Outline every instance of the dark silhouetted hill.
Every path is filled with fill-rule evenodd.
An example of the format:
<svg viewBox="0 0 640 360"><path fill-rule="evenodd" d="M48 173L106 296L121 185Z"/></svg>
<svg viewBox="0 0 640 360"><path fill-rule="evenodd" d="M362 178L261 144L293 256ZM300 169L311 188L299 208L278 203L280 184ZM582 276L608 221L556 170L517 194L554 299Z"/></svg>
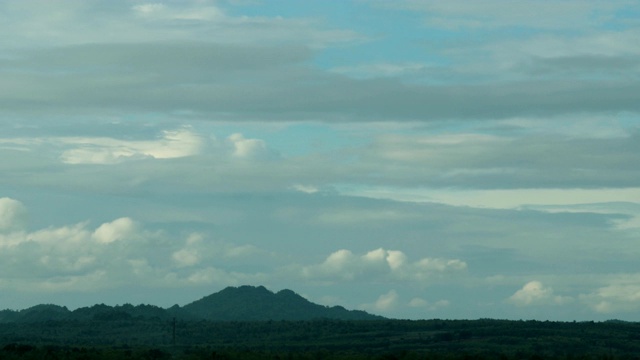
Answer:
<svg viewBox="0 0 640 360"><path fill-rule="evenodd" d="M312 303L301 296L290 290L284 290L274 293L261 286L241 286L239 287L229 287L219 292L210 295L182 307L175 305L167 309L151 305L133 305L129 304L114 306L102 304L79 308L73 311L59 305L38 305L20 311L8 310L0 310L0 323L34 323L50 321L99 321L136 320L150 319L167 320L175 317L184 320L244 321L332 319L337 320L369 320L384 319L379 316L369 314L363 311L350 311L340 306L328 307Z"/></svg>
<svg viewBox="0 0 640 360"><path fill-rule="evenodd" d="M239 287L228 287L221 291L210 295L182 307L181 312L191 316L208 320L229 321L296 320L330 319L349 320L367 320L384 319L379 316L369 314L363 311L350 311L340 306L328 307L313 303L290 290L284 290L274 293L261 286L241 286Z"/></svg>
<svg viewBox="0 0 640 360"><path fill-rule="evenodd" d="M49 304L40 304L20 311L4 310L0 312L0 322L38 322L52 320L65 320L71 312L65 307Z"/></svg>

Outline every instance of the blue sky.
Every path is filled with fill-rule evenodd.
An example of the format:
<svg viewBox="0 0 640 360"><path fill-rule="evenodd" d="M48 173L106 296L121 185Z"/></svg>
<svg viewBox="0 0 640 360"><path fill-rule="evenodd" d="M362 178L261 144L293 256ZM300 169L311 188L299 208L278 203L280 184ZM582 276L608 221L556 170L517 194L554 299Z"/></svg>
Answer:
<svg viewBox="0 0 640 360"><path fill-rule="evenodd" d="M636 1L422 1L418 0L288 1L26 1L2 1L0 16L0 152L0 308L18 309L41 303L55 303L73 308L95 304L149 303L163 306L182 305L228 286L263 285L272 290L291 289L315 302L357 309L396 318L486 318L571 320L640 319L640 173L636 164L640 164L640 7Z"/></svg>

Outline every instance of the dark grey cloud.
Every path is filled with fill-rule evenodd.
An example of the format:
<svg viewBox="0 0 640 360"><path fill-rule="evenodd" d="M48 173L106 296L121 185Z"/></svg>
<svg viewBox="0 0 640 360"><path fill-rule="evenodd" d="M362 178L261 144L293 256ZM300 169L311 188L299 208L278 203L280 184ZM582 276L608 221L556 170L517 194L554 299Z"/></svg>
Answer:
<svg viewBox="0 0 640 360"><path fill-rule="evenodd" d="M570 79L488 83L472 85L455 84L435 86L414 84L410 85L391 79L353 79L315 69L309 63L313 53L308 48L297 46L235 46L200 43L182 44L160 43L140 44L99 44L32 50L1 61L0 67L5 79L0 87L1 103L5 111L32 111L36 109L48 112L87 111L101 110L151 112L192 111L210 119L265 120L375 121L406 120L429 121L439 119L494 119L522 116L549 116L590 112L605 113L640 110L640 85L631 79L625 80L594 81Z"/></svg>
<svg viewBox="0 0 640 360"><path fill-rule="evenodd" d="M626 137L604 138L574 138L543 136L529 136L508 138L490 137L457 137L437 139L426 136L399 136L383 137L372 143L369 148L355 152L360 161L355 167L361 169L355 173L363 175L362 181L376 182L380 185L387 184L402 184L416 187L425 186L491 189L518 188L566 188L633 187L638 186L634 180L640 173L628 165L640 161L640 136L636 133Z"/></svg>

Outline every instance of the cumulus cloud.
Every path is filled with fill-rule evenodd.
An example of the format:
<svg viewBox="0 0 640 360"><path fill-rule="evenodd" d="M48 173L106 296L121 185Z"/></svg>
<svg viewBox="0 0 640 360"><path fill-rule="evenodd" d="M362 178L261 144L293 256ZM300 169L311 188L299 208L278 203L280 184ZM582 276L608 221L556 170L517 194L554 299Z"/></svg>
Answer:
<svg viewBox="0 0 640 360"><path fill-rule="evenodd" d="M203 234L195 233L188 234L184 239L176 238L162 231L149 231L140 223L128 217L123 217L93 227L87 222L64 226L46 228L30 232L11 226L5 226L0 234L0 262L4 265L0 278L0 288L36 291L72 291L101 290L141 283L154 287L192 286L206 284L236 284L244 280L249 281L265 278L259 274L228 271L211 265L215 261L223 267L233 262L256 255L261 250L251 245L240 245L208 239ZM9 219L26 210L20 202L10 199L2 199L3 219Z"/></svg>
<svg viewBox="0 0 640 360"><path fill-rule="evenodd" d="M0 233L22 228L26 225L27 211L26 207L19 201L5 197L0 199Z"/></svg>
<svg viewBox="0 0 640 360"><path fill-rule="evenodd" d="M131 219L126 217L117 219L112 222L102 224L96 229L92 235L93 239L100 243L109 243L122 240L130 240L138 234L137 224Z"/></svg>
<svg viewBox="0 0 640 360"><path fill-rule="evenodd" d="M199 256L196 250L192 249L182 249L177 251L172 254L172 258L176 264L180 267L192 266L197 264L200 260Z"/></svg>
<svg viewBox="0 0 640 360"><path fill-rule="evenodd" d="M265 141L258 139L248 139L239 133L234 133L228 137L228 140L231 145L232 155L237 158L244 159L264 160L276 157L277 155L274 151L268 148Z"/></svg>
<svg viewBox="0 0 640 360"><path fill-rule="evenodd" d="M561 305L572 301L572 298L563 296L555 295L553 289L550 287L546 287L539 281L530 281L512 295L507 301L517 306L546 305Z"/></svg>
<svg viewBox="0 0 640 360"><path fill-rule="evenodd" d="M370 279L405 280L410 281L427 282L449 274L459 273L465 271L467 267L465 262L458 259L424 258L409 263L407 255L401 251L379 248L358 256L346 248L331 253L321 264L302 267L301 273L304 278L333 281L340 280L344 281Z"/></svg>
<svg viewBox="0 0 640 360"><path fill-rule="evenodd" d="M640 310L640 275L636 274L629 274L615 277L611 280L612 284L598 288L594 291L590 293L580 294L579 299L593 310L599 313L632 312Z"/></svg>
<svg viewBox="0 0 640 360"><path fill-rule="evenodd" d="M395 290L391 290L386 293L381 295L377 298L375 302L367 304L361 304L360 308L367 311L384 313L392 311L398 304L399 300L399 295Z"/></svg>
<svg viewBox="0 0 640 360"><path fill-rule="evenodd" d="M100 272L111 276L111 281L126 281L128 277L118 280L118 275L125 269L128 258L145 251L150 244L159 240L158 236L141 228L131 218L122 218L102 224L93 230L85 223L43 229L32 232L18 231L0 235L0 257L5 265L3 273L0 277L15 280L19 279L21 283L31 284L37 288L46 282L54 281L71 284L76 280ZM104 282L104 286L110 286L113 282Z"/></svg>

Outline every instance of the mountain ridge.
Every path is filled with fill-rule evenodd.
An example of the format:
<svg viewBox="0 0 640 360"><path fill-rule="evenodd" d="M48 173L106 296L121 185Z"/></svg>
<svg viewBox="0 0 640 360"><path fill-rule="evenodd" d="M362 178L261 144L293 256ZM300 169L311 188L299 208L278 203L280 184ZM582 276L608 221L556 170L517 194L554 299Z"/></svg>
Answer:
<svg viewBox="0 0 640 360"><path fill-rule="evenodd" d="M107 321L157 318L166 320L174 318L186 320L233 321L259 321L278 320L297 321L322 319L345 320L381 320L386 318L359 310L348 310L341 306L325 306L313 303L291 290L285 288L275 293L262 286L243 285L238 287L230 286L180 307L176 305L166 308L145 304L136 305L126 304L112 306L101 304L78 308L72 311L64 306L49 304L42 304L18 311L6 309L0 311L0 323L26 323L69 320L78 321Z"/></svg>

